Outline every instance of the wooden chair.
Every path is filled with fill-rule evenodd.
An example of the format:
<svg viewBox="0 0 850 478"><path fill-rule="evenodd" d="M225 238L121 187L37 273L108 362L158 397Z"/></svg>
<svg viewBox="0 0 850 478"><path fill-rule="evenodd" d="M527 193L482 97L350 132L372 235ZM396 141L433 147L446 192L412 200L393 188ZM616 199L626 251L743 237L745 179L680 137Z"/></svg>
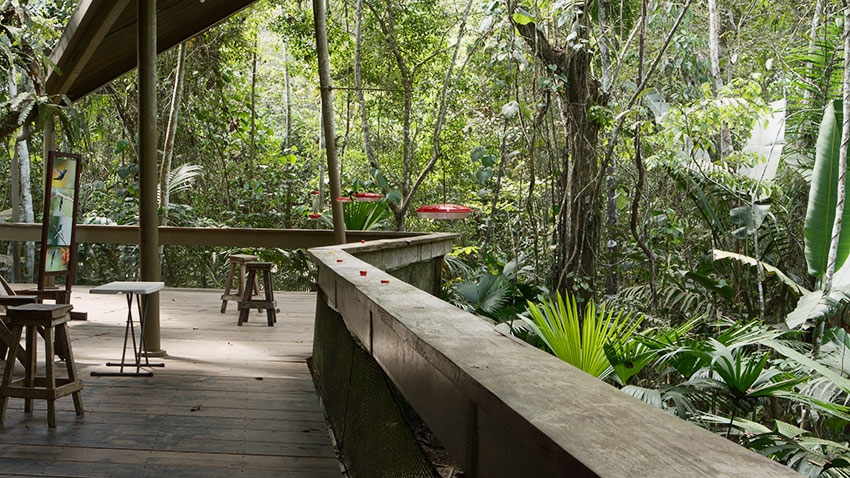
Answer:
<svg viewBox="0 0 850 478"><path fill-rule="evenodd" d="M233 254L228 257L230 268L227 279L224 292L221 297L222 302L221 307L221 313L226 313L227 301L242 301L244 293L246 280L246 263L258 261L258 257L254 255L238 254ZM237 293L233 295L232 291L234 279L237 279ZM253 293L258 295L259 293L256 283L253 288ZM238 266L238 276L236 276L237 268Z"/></svg>
<svg viewBox="0 0 850 478"><path fill-rule="evenodd" d="M7 351L12 344L14 338L12 333L8 326L8 319L5 313L7 308L33 303L37 302L37 297L33 295L17 295L8 282L0 275L0 308L0 359L7 359ZM19 348L16 355L19 361L26 367L28 366L26 359L25 351Z"/></svg>
<svg viewBox="0 0 850 478"><path fill-rule="evenodd" d="M266 262L248 262L246 265L247 273L247 277L243 296L238 305L240 313L237 325L242 326L245 321L247 323L250 310L255 308L261 311L265 309L267 313L267 322L269 327L273 326L276 321L276 302L273 295L273 290L271 276L272 271L275 269L275 264ZM252 299L252 292L257 283L256 275L258 271L262 274L264 287L264 298L256 300Z"/></svg>
<svg viewBox="0 0 850 478"><path fill-rule="evenodd" d="M26 361L29 366L25 368L25 377L14 381L14 361L7 361L0 387L0 427L4 421L9 398L23 398L25 402L25 414L33 411L33 399L47 400L48 426L53 429L56 425L55 400L68 395L72 395L77 417L84 414L81 392L83 386L81 380L77 376L67 323L70 319L71 305L61 304L28 304L7 310L12 327L13 338L12 351L17 352L20 348L20 342L24 329L26 329ZM54 333L57 341L66 351L65 363L67 372L67 378L57 378L55 373L54 354ZM36 342L39 328L43 331L45 354L45 376L36 378Z"/></svg>
<svg viewBox="0 0 850 478"><path fill-rule="evenodd" d="M38 288L13 290L6 280L0 275L0 283L8 296L29 297L34 297L36 303L41 303L45 300L53 301L57 304L68 304L70 301L70 291L66 289L54 288ZM71 320L87 320L87 312L71 311ZM2 294L0 294L0 308L5 304L1 303L4 299ZM11 304L12 306L21 304Z"/></svg>

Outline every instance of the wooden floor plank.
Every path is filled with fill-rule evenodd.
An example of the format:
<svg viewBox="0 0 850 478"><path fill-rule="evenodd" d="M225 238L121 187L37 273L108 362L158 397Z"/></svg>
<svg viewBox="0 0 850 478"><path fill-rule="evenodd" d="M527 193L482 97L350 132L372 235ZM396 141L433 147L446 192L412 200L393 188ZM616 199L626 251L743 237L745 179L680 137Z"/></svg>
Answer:
<svg viewBox="0 0 850 478"><path fill-rule="evenodd" d="M5 458L86 463L118 463L135 465L148 464L168 466L183 465L237 469L310 470L339 471L338 462L334 459L320 458L252 455L200 453L183 453L179 452L75 447L63 447L36 445L0 445L0 455Z"/></svg>
<svg viewBox="0 0 850 478"><path fill-rule="evenodd" d="M32 476L233 476L342 476L306 362L311 354L315 295L311 293L275 293L282 311L275 327L267 327L264 316L254 312L249 323L239 328L236 324L236 304L230 304L228 314L219 313L221 291L168 289L161 292L161 342L168 355L154 361L166 363L166 368L154 368L154 378L91 377L88 372L110 370L103 363L120 359L126 313L125 297L92 295L79 286L71 297L76 310L88 312L89 321L71 323L71 336L79 374L83 377L85 417L76 417L69 396L56 401L57 428L49 430L46 421L46 403L36 401L33 414L23 413L23 400L10 400L5 426L0 431L0 470L5 475Z"/></svg>

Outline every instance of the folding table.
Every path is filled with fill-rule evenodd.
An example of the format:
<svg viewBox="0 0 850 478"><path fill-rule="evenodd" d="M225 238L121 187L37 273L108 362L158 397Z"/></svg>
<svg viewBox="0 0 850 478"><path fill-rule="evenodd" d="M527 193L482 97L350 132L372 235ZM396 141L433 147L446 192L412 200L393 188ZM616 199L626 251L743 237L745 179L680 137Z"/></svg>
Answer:
<svg viewBox="0 0 850 478"><path fill-rule="evenodd" d="M120 363L106 362L107 366L120 366L120 372L91 372L91 376L136 376L149 377L154 375L152 371L140 372L141 367L164 367L165 363L151 363L148 359L144 335L145 329L148 296L153 293L164 288L164 282L124 281L116 281L90 289L90 293L97 294L125 294L128 307L128 314L125 329L124 344L122 352L122 358ZM140 326L140 340L137 348L132 306L134 296L135 296L138 309ZM133 349L135 362L127 363L126 356L128 336L132 336ZM124 372L124 366L131 367L135 364L136 372ZM144 353L146 361L142 365L141 358Z"/></svg>

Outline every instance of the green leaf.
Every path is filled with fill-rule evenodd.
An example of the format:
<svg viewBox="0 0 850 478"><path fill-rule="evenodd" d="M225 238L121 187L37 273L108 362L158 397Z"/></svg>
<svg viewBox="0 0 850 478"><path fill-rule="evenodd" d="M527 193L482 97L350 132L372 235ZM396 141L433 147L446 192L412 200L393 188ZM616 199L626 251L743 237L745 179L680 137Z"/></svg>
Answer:
<svg viewBox="0 0 850 478"><path fill-rule="evenodd" d="M850 286L836 287L831 290L828 296L824 296L822 290L817 290L804 295L799 299L796 308L788 314L785 320L788 327L793 329L801 326L809 321L820 319L827 319L836 313L843 304L850 303Z"/></svg>
<svg viewBox="0 0 850 478"><path fill-rule="evenodd" d="M838 170L843 112L842 102L836 99L827 106L820 128L817 144L816 158L812 174L806 217L804 226L805 242L805 253L809 274L816 277L822 276L826 270L837 201ZM835 269L839 269L850 252L850 228L846 228L841 231ZM844 224L850 224L850 207L845 207L843 215Z"/></svg>
<svg viewBox="0 0 850 478"><path fill-rule="evenodd" d="M396 189L392 189L394 190L389 191L386 196L387 200L395 204L400 204L403 198L401 192Z"/></svg>
<svg viewBox="0 0 850 478"><path fill-rule="evenodd" d="M637 320L630 320L630 314L615 313L613 309L606 310L604 306L598 310L592 300L587 303L584 314L580 317L578 306L574 297L567 295L566 302L558 292L557 300L545 299L539 304L528 302L529 311L531 318L520 316L523 321L535 332L549 349L560 359L596 377L603 379L615 371L606 355L604 346L613 342L628 343L641 321ZM633 352L643 352L642 348L636 347Z"/></svg>
<svg viewBox="0 0 850 478"><path fill-rule="evenodd" d="M479 145L474 148L470 153L470 157L472 161L476 161L481 160L484 155L485 155L487 151L484 147Z"/></svg>
<svg viewBox="0 0 850 478"><path fill-rule="evenodd" d="M515 116L519 110L520 106L517 101L512 101L502 106L501 110L501 114L506 118L511 118Z"/></svg>
<svg viewBox="0 0 850 478"><path fill-rule="evenodd" d="M534 15L525 10L521 7L517 7L516 12L511 16L514 22L520 25L526 25L534 21Z"/></svg>
<svg viewBox="0 0 850 478"><path fill-rule="evenodd" d="M758 260L752 257L723 250L714 249L712 252L712 260L717 261L726 259L736 261L749 266L754 267L761 266L767 275L775 276L779 280L788 287L793 294L797 297L812 292L798 284L776 267Z"/></svg>
<svg viewBox="0 0 850 478"><path fill-rule="evenodd" d="M731 286L723 281L719 281L712 278L701 272L692 271L688 271L683 275L687 278L701 285L708 290L714 292L726 301L731 302L734 300L735 292Z"/></svg>
<svg viewBox="0 0 850 478"><path fill-rule="evenodd" d="M774 340L765 340L760 343L771 348L781 355L793 360L802 365L821 374L837 386L843 389L845 392L850 393L850 380L841 376L825 365L781 343Z"/></svg>
<svg viewBox="0 0 850 478"><path fill-rule="evenodd" d="M497 161L497 160L496 156L488 154L489 155L486 155L481 158L482 164L486 167L492 167Z"/></svg>
<svg viewBox="0 0 850 478"><path fill-rule="evenodd" d="M376 175L375 173L375 178L379 185L382 191L387 189L388 187L388 182L386 178L381 171L377 171Z"/></svg>
<svg viewBox="0 0 850 478"><path fill-rule="evenodd" d="M482 168L476 172L476 179L480 184L484 184L489 181L493 174L492 168Z"/></svg>
<svg viewBox="0 0 850 478"><path fill-rule="evenodd" d="M730 222L734 225L740 227L732 233L740 239L744 239L748 235L755 233L760 228L762 223L769 213L770 204L762 204L756 203L756 204L738 207L730 210Z"/></svg>

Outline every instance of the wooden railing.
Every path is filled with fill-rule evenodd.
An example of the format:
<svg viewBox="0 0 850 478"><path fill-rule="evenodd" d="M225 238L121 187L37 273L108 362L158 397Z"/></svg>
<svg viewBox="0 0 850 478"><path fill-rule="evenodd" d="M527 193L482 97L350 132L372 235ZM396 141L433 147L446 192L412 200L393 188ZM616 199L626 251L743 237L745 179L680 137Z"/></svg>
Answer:
<svg viewBox="0 0 850 478"><path fill-rule="evenodd" d="M628 477L738 477L799 476L788 469L710 432L642 402L544 352L500 332L485 321L396 278L381 268L399 269L412 264L424 265L450 251L452 235L436 234L411 238L309 249L319 268L317 321L327 314L342 318L348 330L367 351L470 477L542 477L571 476Z"/></svg>
<svg viewBox="0 0 850 478"><path fill-rule="evenodd" d="M159 244L166 245L215 246L230 247L282 248L291 249L317 247L334 244L333 230L313 230L234 228L194 228L165 226L159 228ZM90 225L78 225L76 238L78 243L139 244L139 226ZM0 241L41 241L41 224L0 223ZM347 231L347 239L352 242L379 240L379 239L412 237L423 234L414 232L368 231Z"/></svg>

